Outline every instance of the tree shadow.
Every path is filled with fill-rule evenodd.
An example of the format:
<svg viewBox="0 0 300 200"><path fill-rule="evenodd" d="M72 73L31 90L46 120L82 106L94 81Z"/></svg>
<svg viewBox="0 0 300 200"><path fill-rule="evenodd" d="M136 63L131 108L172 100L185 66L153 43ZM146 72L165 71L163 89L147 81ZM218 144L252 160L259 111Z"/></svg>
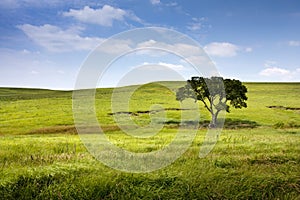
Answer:
<svg viewBox="0 0 300 200"><path fill-rule="evenodd" d="M156 122L162 124L164 124L171 128L185 127L192 128L190 127L198 128L196 127L203 128L208 128L210 124L211 120L200 120L199 124L197 121L189 120L182 121L179 119L168 119L170 120ZM221 121L220 119L216 127L224 128L229 129L236 129L251 128L255 128L259 126L260 126L257 122L248 120L240 119L238 119L226 118L223 127L220 121ZM122 111L113 113L108 113L108 115L121 115L121 114L137 116L144 114L149 114L164 111L162 110L173 111L180 111L189 110L191 109L173 108L164 108L166 109L156 110L148 110L132 112L126 112Z"/></svg>
<svg viewBox="0 0 300 200"><path fill-rule="evenodd" d="M229 129L233 129L250 128L255 128L261 125L257 123L257 122L249 120L237 119L226 118L225 120L224 127Z"/></svg>
<svg viewBox="0 0 300 200"><path fill-rule="evenodd" d="M227 118L224 123L223 128L228 129L236 129L255 128L259 126L260 126L257 122L248 120L236 119ZM208 128L210 123L210 120L201 120L197 125L197 121L182 121L182 122L179 120L167 120L167 121L163 123L169 126L176 127L182 126L183 127L196 127L198 126L200 128ZM218 123L217 127L222 127L222 125ZM218 122L221 123L220 121Z"/></svg>

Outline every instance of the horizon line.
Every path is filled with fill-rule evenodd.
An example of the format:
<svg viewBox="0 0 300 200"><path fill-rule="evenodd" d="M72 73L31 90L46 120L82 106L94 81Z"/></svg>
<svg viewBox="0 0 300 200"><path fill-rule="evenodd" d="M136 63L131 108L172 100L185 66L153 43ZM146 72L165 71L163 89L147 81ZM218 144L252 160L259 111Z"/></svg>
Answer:
<svg viewBox="0 0 300 200"><path fill-rule="evenodd" d="M79 89L71 88L58 88L44 87L26 86L8 86L0 85L0 89L30 89L43 90L62 91L72 91L76 90L95 89L105 89L116 88L127 87L132 86L149 84L153 83L166 82L185 82L183 81L153 81L155 82L150 82L138 84L125 85L119 86L108 86L92 88L83 88ZM260 84L300 84L300 81L242 81L242 83L249 84L253 83Z"/></svg>

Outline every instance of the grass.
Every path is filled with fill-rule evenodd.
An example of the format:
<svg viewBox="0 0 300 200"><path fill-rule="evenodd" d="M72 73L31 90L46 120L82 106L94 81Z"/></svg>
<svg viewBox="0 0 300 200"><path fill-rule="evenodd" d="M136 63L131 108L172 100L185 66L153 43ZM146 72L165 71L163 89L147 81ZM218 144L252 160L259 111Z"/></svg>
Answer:
<svg viewBox="0 0 300 200"><path fill-rule="evenodd" d="M296 109L292 110L269 108L269 106L299 108L300 90L300 83L246 83L249 98L247 109L237 110L232 109L227 115L225 126L214 149L204 158L198 158L199 151L206 133L205 123L209 121L209 115L199 103L201 116L200 127L192 144L184 154L171 165L159 170L149 173L129 173L117 171L104 165L89 154L77 134L74 126L72 110L72 93L68 91L60 91L0 88L0 195L2 199L300 199L300 193L300 111ZM126 111L120 106L112 110L110 104L112 89L98 89L96 93L96 107L98 119L107 136L115 145L134 152L149 152L160 149L169 144L178 129L181 113L191 111L175 109L180 108L180 104L176 101L173 93L182 83L167 82L168 89L157 84L148 84L134 93L129 104L129 113L125 113L138 124L144 126L151 121L151 110L159 109L150 105L158 104L166 108L167 123L159 133L147 139L140 139L131 137L123 133L114 121L114 113ZM126 95L130 88L126 87L117 90L120 99ZM188 101L184 103L185 108L194 107L194 103Z"/></svg>

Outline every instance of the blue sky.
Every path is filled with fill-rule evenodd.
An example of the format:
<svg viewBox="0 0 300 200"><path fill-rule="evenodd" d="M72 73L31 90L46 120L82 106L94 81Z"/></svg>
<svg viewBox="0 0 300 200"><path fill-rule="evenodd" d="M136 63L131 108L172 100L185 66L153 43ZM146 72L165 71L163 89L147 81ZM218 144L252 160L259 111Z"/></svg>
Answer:
<svg viewBox="0 0 300 200"><path fill-rule="evenodd" d="M1 0L0 5L0 87L32 87L58 89L73 89L76 78L82 64L92 50L108 38L115 34L136 28L157 26L175 30L187 35L197 41L203 48L215 64L220 74L225 77L236 78L245 81L300 81L300 1L296 0L225 0L146 0L94 1L82 0L66 1L54 0L50 1L42 0ZM170 55L169 59L155 60L155 64L161 64L167 67L179 68L184 65ZM111 74L106 74L108 82L103 82L101 86L114 86L118 78L113 75L122 68L120 61ZM138 63L133 61L132 63L127 62L125 67L133 67ZM149 65L148 60L137 58L140 63Z"/></svg>

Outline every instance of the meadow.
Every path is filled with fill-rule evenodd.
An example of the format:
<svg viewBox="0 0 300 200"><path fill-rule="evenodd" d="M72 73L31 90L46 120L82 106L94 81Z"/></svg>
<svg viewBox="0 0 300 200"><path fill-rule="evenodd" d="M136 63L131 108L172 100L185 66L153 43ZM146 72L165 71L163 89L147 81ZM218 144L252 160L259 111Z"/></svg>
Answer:
<svg viewBox="0 0 300 200"><path fill-rule="evenodd" d="M248 109L233 109L227 114L223 130L213 150L205 158L198 158L199 151L207 131L206 127L210 118L209 114L199 102L200 122L196 137L186 152L172 164L162 169L148 173L132 173L115 170L101 163L91 155L83 144L75 128L72 109L72 91L60 91L36 89L0 88L0 199L300 199L300 83L245 83L248 89ZM106 135L115 145L134 152L149 152L161 149L169 144L175 136L180 124L181 113L190 110L180 110L180 103L175 100L175 91L183 84L176 82L164 82L165 87L158 83L147 84L136 90L129 101L129 110L125 112L121 106L112 110L110 103L113 92L118 92L120 100L130 91L132 86L117 89L109 88L97 89L95 96L95 106L99 123ZM167 118L163 124L163 128L154 136L144 139L131 137L123 132L114 121L114 117L118 115L128 115L137 125L144 126L151 122L152 105L158 104L165 109ZM187 108L196 104L192 101L186 101ZM186 134L189 134L189 129L185 129Z"/></svg>

